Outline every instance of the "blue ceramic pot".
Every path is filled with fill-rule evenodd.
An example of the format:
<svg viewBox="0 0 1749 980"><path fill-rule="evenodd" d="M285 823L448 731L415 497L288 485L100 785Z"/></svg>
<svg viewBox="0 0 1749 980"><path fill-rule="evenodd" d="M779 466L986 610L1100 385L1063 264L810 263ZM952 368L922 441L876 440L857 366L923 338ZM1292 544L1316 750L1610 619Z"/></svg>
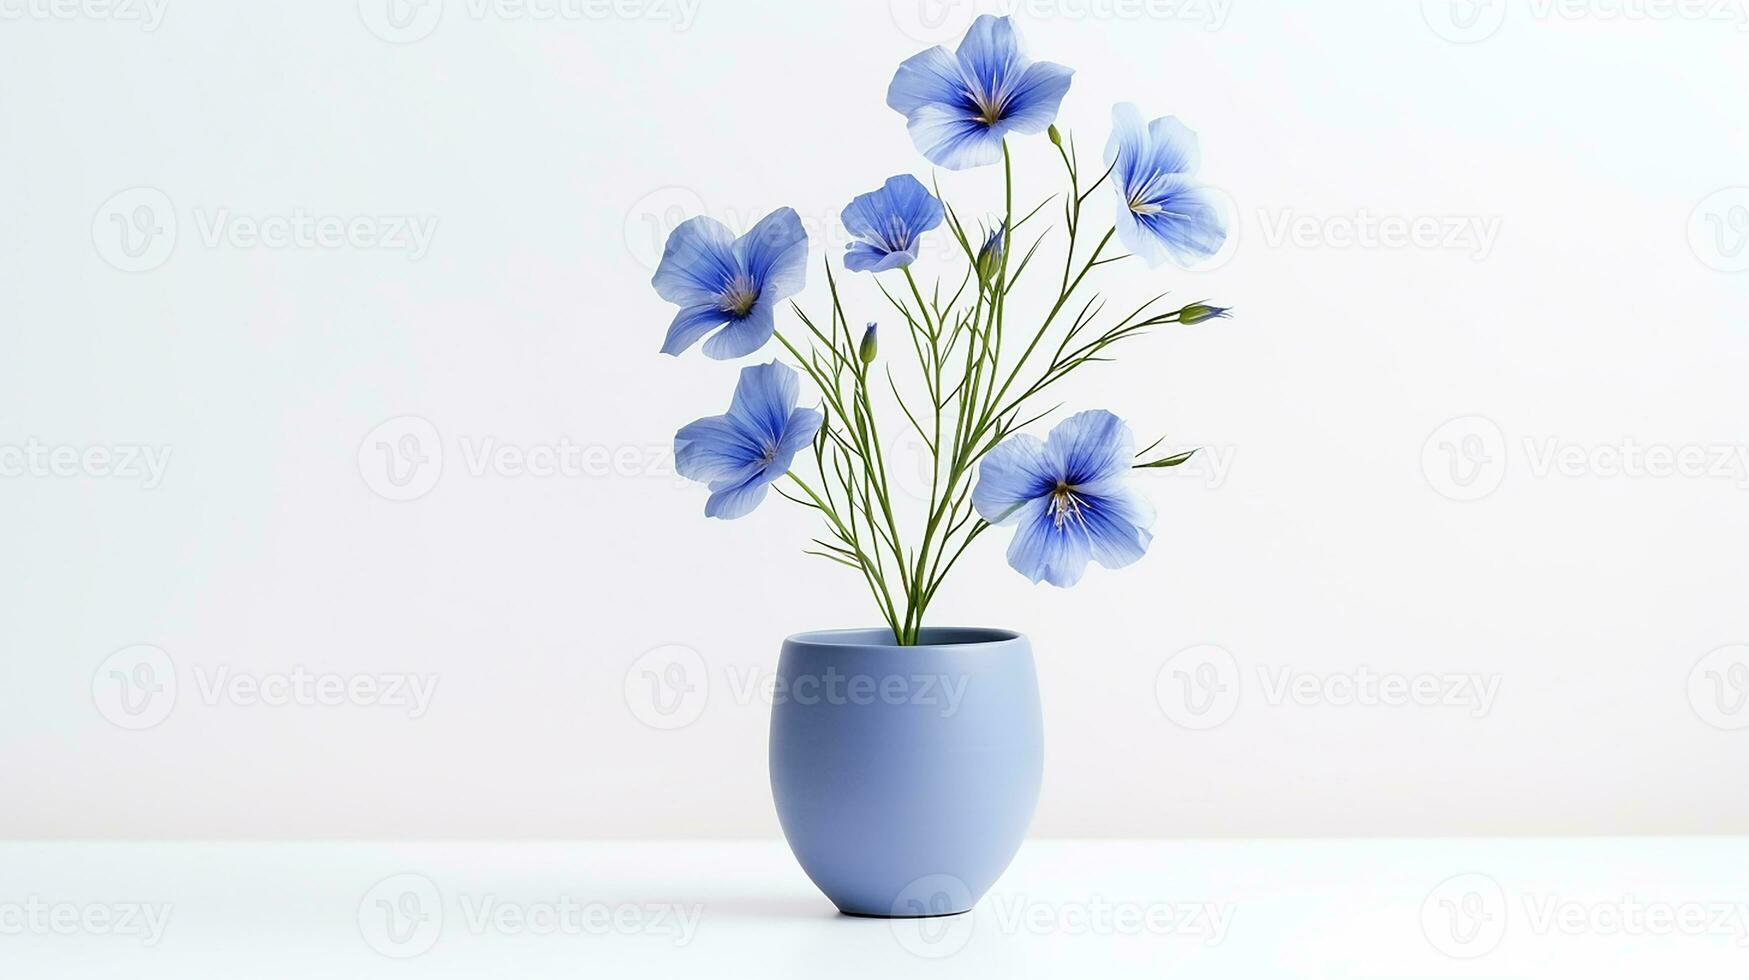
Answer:
<svg viewBox="0 0 1749 980"><path fill-rule="evenodd" d="M1030 643L1018 633L994 629L924 628L918 646L895 646L890 629L802 632L785 640L777 676L770 741L770 773L775 804L788 843L807 875L841 911L855 915L915 917L968 911L1006 869L1024 837L1035 808L1042 774L1042 723Z"/></svg>

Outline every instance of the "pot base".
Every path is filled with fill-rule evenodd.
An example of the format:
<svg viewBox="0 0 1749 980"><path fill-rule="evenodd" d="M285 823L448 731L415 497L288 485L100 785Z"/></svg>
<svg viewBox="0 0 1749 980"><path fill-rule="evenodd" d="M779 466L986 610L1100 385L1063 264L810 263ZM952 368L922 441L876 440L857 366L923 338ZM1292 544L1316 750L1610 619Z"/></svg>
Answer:
<svg viewBox="0 0 1749 980"><path fill-rule="evenodd" d="M972 910L968 908L955 911L912 915L902 914L884 914L864 912L856 912L844 909L839 909L840 914L851 917L875 919L920 919L949 917L966 914Z"/></svg>

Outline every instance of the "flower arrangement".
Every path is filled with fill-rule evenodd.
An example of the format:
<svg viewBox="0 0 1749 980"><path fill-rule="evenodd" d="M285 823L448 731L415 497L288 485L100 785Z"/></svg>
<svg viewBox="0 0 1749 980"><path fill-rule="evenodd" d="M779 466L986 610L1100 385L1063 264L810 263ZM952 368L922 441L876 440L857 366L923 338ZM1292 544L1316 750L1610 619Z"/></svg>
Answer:
<svg viewBox="0 0 1749 980"><path fill-rule="evenodd" d="M931 601L967 549L992 526L1014 527L1007 563L1030 580L1067 588L1080 580L1090 560L1112 569L1135 563L1149 548L1154 508L1128 483L1131 469L1180 465L1194 450L1140 462L1160 441L1137 453L1130 427L1110 412L1094 409L1070 415L1041 439L1021 431L1053 413L1036 411L1041 395L1078 368L1105 360L1121 341L1168 323L1193 324L1228 315L1227 308L1197 302L1166 312L1155 297L1105 326L1103 298L1078 299L1090 272L1128 257L1187 264L1214 254L1226 239L1222 217L1199 183L1196 135L1172 116L1145 122L1135 105L1116 105L1101 176L1084 185L1075 146L1053 124L1073 73L1061 65L1026 58L1009 17L979 16L954 53L937 46L901 63L889 87L886 104L904 116L913 143L933 165L956 171L1002 163L1005 206L987 231L974 233L942 197L911 175L894 176L848 203L841 220L854 239L841 258L845 272L872 274L904 328L927 401L906 400L888 364L884 381L931 457L930 490L920 534L906 535L896 514L880 434L888 423L874 407L881 334L873 321L856 338L829 260L830 315L817 319L791 301L800 331L777 330L776 309L804 287L809 241L794 209L778 209L738 238L708 215L690 218L672 231L652 283L660 297L679 306L661 350L677 356L699 343L709 358L730 359L756 353L775 337L797 366L777 361L743 368L726 414L695 420L675 435L676 470L709 487L706 516L731 520L751 513L772 492L820 514L826 529L806 552L848 567L862 577L899 645L915 644ZM1045 230L1017 256L1015 245L1054 195L1016 219L1011 138L1046 135L1067 174L1061 202L1067 248L1054 301L1040 314L1009 308L1009 296L1051 233ZM927 294L910 270L924 237L945 224L965 263L958 282L935 280ZM1083 207L1108 182L1117 201L1112 226L1086 250ZM803 375L820 398L801 405Z"/></svg>

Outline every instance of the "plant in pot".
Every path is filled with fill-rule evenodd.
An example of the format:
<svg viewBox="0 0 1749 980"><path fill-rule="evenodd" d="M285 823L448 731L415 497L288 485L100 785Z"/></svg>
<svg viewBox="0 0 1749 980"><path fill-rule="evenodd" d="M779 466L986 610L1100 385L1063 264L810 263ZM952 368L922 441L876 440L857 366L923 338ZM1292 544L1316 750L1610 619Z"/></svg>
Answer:
<svg viewBox="0 0 1749 980"><path fill-rule="evenodd" d="M730 359L755 354L775 338L788 358L742 368L726 413L691 422L675 435L676 467L683 477L708 484L707 517L746 517L773 493L818 514L823 529L805 550L867 586L882 622L878 627L801 633L783 643L770 736L770 781L784 833L805 872L844 913L923 917L968 911L1010 863L1030 823L1041 779L1042 729L1029 640L1011 630L928 626L927 613L947 577L992 527L1012 528L1006 562L1035 583L1072 587L1092 561L1116 569L1140 560L1150 545L1153 508L1129 482L1132 469L1177 466L1192 456L1138 451L1130 427L1110 412L1094 408L1067 415L1041 438L1026 431L1053 413L1044 397L1062 378L1111 356L1124 341L1168 324L1194 324L1228 314L1202 301L1167 310L1159 297L1108 308L1087 281L1103 266L1128 258L1189 263L1213 255L1226 239L1220 209L1197 180L1197 137L1173 117L1145 120L1133 104L1114 107L1102 174L1086 180L1074 144L1053 124L1073 74L1066 67L1025 57L1009 18L978 17L955 51L934 47L901 63L886 95L925 158L951 171L1001 164L1002 210L978 230L913 175L897 175L851 201L841 215L851 241L838 274L825 262L831 308L816 317L791 300L804 286L809 241L794 210L777 209L739 237L710 216L691 217L673 230L652 283L660 297L679 306L661 350L677 357L700 342L707 358ZM931 462L922 514L905 521L881 440L897 426L912 429ZM1014 159L1023 146L1059 159L1067 187L1017 214ZM839 292L841 275L874 275L891 325L855 328ZM948 235L955 270L923 286L910 268L928 235ZM1061 210L1062 262L1034 262L1056 229L1033 230L1053 201ZM1011 309L1009 296L1027 274L1050 277L1037 307ZM1095 238L1083 212L1096 193L1115 198L1115 218ZM900 349L910 363L897 372L882 347ZM778 330L777 311L786 304L796 325Z"/></svg>

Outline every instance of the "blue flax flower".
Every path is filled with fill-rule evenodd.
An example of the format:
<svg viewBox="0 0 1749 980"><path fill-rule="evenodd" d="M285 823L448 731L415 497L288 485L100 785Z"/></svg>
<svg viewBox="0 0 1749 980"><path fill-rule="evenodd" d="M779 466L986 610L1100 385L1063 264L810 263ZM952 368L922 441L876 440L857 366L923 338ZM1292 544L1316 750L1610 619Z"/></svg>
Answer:
<svg viewBox="0 0 1749 980"><path fill-rule="evenodd" d="M1072 70L1050 62L1032 62L1023 55L1011 18L979 15L954 54L939 46L920 53L902 63L889 86L886 104L907 117L908 130L919 151L933 163L956 171L1001 161L1003 140L1006 133L1037 134L1049 128L1070 85Z"/></svg>
<svg viewBox="0 0 1749 980"><path fill-rule="evenodd" d="M844 263L847 270L881 272L909 265L916 260L922 234L940 225L944 218L944 206L912 175L890 177L880 189L856 196L841 214L844 225L858 240L847 245Z"/></svg>
<svg viewBox="0 0 1749 980"><path fill-rule="evenodd" d="M1002 442L982 460L972 500L980 516L991 524L1018 526L1006 556L1011 566L1034 582L1045 581L1062 588L1079 582L1090 559L1108 568L1120 568L1140 559L1150 544L1154 512L1147 500L1126 485L1134 454L1133 438L1127 426L1111 412L1096 410L1077 413L1056 426L1045 441L1022 433Z"/></svg>
<svg viewBox="0 0 1749 980"><path fill-rule="evenodd" d="M652 284L662 298L681 306L667 333L661 352L676 356L716 329L723 328L704 343L704 353L711 358L730 359L752 353L764 345L775 332L774 311L776 304L802 290L808 249L806 233L794 209L782 208L765 217L746 234L736 240L725 225L705 215L686 220L670 234Z"/></svg>
<svg viewBox="0 0 1749 980"><path fill-rule="evenodd" d="M800 385L796 370L775 361L743 368L727 414L697 420L680 429L675 438L676 470L685 478L707 484L711 493L705 509L706 516L732 520L748 514L764 500L770 484L786 474L796 453L811 443L823 420L817 410L796 407Z"/></svg>
<svg viewBox="0 0 1749 980"><path fill-rule="evenodd" d="M1104 155L1107 165L1115 165L1111 175L1119 199L1115 234L1130 252L1144 257L1151 266L1158 266L1169 256L1183 266L1216 254L1226 239L1226 227L1215 203L1206 190L1192 178L1201 161L1197 135L1174 117L1161 117L1145 125L1136 105L1125 103L1113 107L1113 132Z"/></svg>

